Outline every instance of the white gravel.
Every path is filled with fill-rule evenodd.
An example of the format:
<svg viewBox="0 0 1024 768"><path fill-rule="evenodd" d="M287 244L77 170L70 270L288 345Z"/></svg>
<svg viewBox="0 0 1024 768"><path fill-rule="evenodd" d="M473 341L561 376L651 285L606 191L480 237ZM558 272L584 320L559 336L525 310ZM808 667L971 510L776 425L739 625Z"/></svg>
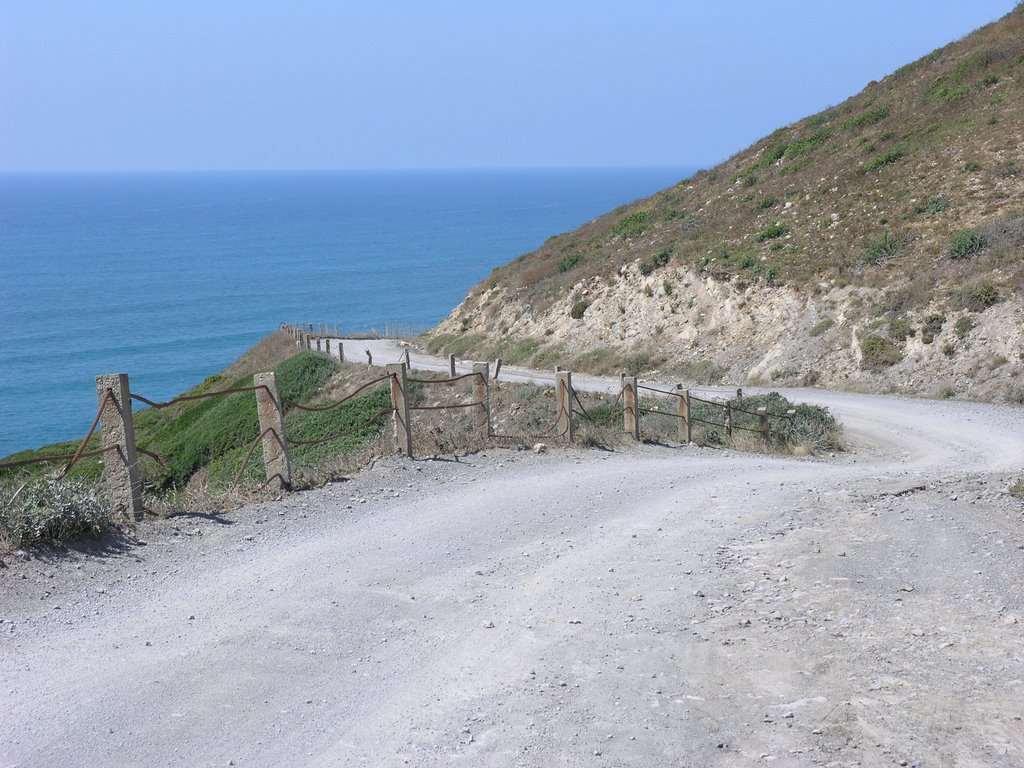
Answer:
<svg viewBox="0 0 1024 768"><path fill-rule="evenodd" d="M0 571L0 766L349 766L463 766L1023 765L1024 761L1024 506L1005 492L1024 467L1024 411L1003 407L807 391L789 394L829 405L844 421L852 450L835 458L794 459L735 454L721 450L643 446L612 452L566 449L542 454L497 450L458 459L386 459L347 482L222 514L195 514L143 526L140 543L112 543L103 550L6 563Z"/></svg>

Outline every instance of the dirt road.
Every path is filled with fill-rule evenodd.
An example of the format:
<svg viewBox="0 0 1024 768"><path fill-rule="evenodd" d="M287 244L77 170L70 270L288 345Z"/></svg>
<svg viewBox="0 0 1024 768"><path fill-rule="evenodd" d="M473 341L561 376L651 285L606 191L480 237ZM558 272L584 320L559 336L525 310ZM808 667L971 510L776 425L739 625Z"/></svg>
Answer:
<svg viewBox="0 0 1024 768"><path fill-rule="evenodd" d="M642 446L614 452L569 450L540 454L496 450L456 460L384 460L349 481L228 513L179 517L142 528L142 543L51 561L10 562L0 572L0 766L271 766L673 766L1024 765L1024 506L1005 491L1024 468L1024 410L808 391L796 395L829 405L843 419L852 451L834 458L789 459L735 454L720 450Z"/></svg>

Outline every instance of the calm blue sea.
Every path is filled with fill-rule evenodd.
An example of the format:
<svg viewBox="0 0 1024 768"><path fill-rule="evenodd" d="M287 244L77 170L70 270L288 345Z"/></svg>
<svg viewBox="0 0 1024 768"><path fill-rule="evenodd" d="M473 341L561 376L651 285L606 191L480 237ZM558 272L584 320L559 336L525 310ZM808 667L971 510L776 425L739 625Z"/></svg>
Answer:
<svg viewBox="0 0 1024 768"><path fill-rule="evenodd" d="M349 333L396 322L426 328L438 323L490 269L538 246L550 235L569 230L609 210L677 182L694 168L563 170L156 174L0 174L0 455L82 435L95 412L94 375L127 371L134 391L156 399L172 397L225 366L282 322L334 323Z"/></svg>

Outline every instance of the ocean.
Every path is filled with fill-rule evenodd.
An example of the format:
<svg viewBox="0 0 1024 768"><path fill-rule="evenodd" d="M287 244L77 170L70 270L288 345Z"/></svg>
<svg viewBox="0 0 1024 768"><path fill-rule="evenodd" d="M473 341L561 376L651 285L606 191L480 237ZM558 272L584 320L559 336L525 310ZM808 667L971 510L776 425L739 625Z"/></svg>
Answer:
<svg viewBox="0 0 1024 768"><path fill-rule="evenodd" d="M575 228L601 214L678 182L695 168L232 173L0 174L0 455L84 435L95 412L94 376L102 373L128 372L133 390L154 400L172 397L224 367L283 322L336 323L343 332L363 332L392 323L423 329L436 325L491 269L539 246L549 236Z"/></svg>

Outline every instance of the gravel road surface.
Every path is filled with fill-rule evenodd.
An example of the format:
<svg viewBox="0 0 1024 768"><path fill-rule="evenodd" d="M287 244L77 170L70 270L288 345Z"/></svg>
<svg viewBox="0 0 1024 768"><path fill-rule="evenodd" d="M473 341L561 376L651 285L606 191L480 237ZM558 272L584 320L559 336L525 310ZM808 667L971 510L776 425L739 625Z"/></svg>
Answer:
<svg viewBox="0 0 1024 768"><path fill-rule="evenodd" d="M464 458L384 459L349 480L229 512L199 512L145 525L134 535L87 551L7 562L0 572L0 766L748 766L1024 766L1024 505L1006 490L1024 471L1024 411L1005 407L808 391L789 396L826 404L843 420L851 450L836 457L777 458L695 447L636 446L618 450L487 451ZM381 345L374 362L392 362L401 350Z"/></svg>

